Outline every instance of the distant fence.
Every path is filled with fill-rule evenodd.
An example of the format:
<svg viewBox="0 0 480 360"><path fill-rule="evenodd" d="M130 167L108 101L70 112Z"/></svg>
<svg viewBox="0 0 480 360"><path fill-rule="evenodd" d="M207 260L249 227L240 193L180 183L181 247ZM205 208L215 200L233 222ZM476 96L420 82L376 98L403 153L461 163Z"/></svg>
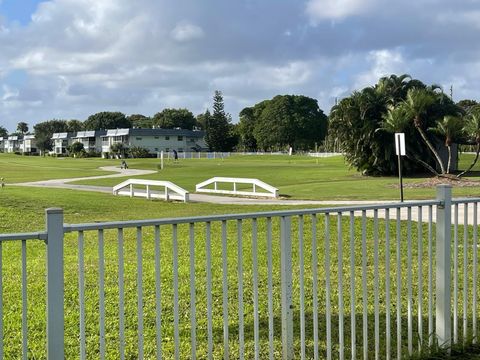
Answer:
<svg viewBox="0 0 480 360"><path fill-rule="evenodd" d="M416 354L434 344L444 347L478 336L478 199L452 199L450 186L439 186L436 200L362 206L176 218L64 225L62 209L46 209L46 230L42 232L0 235L0 280L0 314L11 314L8 322L0 315L0 358L43 358L42 341L32 342L43 334L41 309L28 306L27 300L36 301L43 296L28 298L27 292L40 285L27 282L36 272L27 271L29 262L46 258L36 250L27 259L27 245L43 240L46 248L47 359L81 358L211 358L271 358L296 359L398 358ZM18 307L22 315L18 334L4 331L13 327L13 315ZM9 293L13 283L21 285L19 306L12 298L18 293ZM14 256L20 256L22 266L4 265ZM12 247L17 242L22 245L20 253ZM13 275L12 268L20 268L20 276ZM367 213L373 213L373 219L367 219Z"/></svg>

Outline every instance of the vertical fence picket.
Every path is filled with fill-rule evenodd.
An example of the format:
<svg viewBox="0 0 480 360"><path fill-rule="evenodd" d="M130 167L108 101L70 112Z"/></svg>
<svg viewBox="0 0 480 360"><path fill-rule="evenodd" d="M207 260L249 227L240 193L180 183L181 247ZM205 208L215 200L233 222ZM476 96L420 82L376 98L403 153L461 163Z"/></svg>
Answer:
<svg viewBox="0 0 480 360"><path fill-rule="evenodd" d="M244 360L244 344L244 319L243 282L243 237L242 220L237 220L237 254L238 288L238 315L239 337L239 356L240 360Z"/></svg>
<svg viewBox="0 0 480 360"><path fill-rule="evenodd" d="M401 290L402 286L401 269L401 209L397 207L396 212L396 314L397 336L397 359L401 359L402 353L402 337L401 330L402 326L401 309Z"/></svg>
<svg viewBox="0 0 480 360"><path fill-rule="evenodd" d="M190 270L190 325L191 357L192 360L196 360L196 349L197 345L196 332L196 306L195 283L195 241L194 224L190 222L189 227L189 238Z"/></svg>
<svg viewBox="0 0 480 360"><path fill-rule="evenodd" d="M272 245L272 220L269 216L266 220L267 230L266 228L267 246L267 269L268 273L267 277L268 287L268 317L269 339L269 359L273 360L274 356L274 341L273 343L274 335L274 324L273 301L273 282Z"/></svg>
<svg viewBox="0 0 480 360"><path fill-rule="evenodd" d="M78 234L78 249L79 273L79 308L80 312L79 317L80 343L80 359L82 360L86 359L86 345L85 322L85 276L84 253L84 234L82 230Z"/></svg>
<svg viewBox="0 0 480 360"><path fill-rule="evenodd" d="M413 307L412 284L412 269L413 265L412 260L412 228L411 224L412 220L411 215L411 207L408 207L407 210L407 295L408 293L407 302L407 323L408 345L408 353L411 357L413 353Z"/></svg>
<svg viewBox="0 0 480 360"><path fill-rule="evenodd" d="M331 316L331 295L330 272L330 214L326 212L325 217L325 267L324 271L325 277L325 292L326 306L326 338L327 356L327 360L331 360L332 356Z"/></svg>
<svg viewBox="0 0 480 360"><path fill-rule="evenodd" d="M388 208L385 211L385 293L386 297L385 302L386 318L385 322L386 332L385 330L386 338L386 359L390 360L391 354L391 319L390 306L391 302L390 297L391 290L390 283L390 223L390 212Z"/></svg>
<svg viewBox="0 0 480 360"><path fill-rule="evenodd" d="M253 218L252 221L252 243L253 265L253 290L254 312L254 343L255 359L258 360L260 356L260 352L259 321L259 310L258 287L258 259L257 228L257 219Z"/></svg>
<svg viewBox="0 0 480 360"><path fill-rule="evenodd" d="M380 355L380 333L379 324L380 320L379 313L379 268L378 260L379 254L378 224L378 211L376 208L374 211L374 229L373 233L374 239L374 317L375 315L374 323L375 345L375 359L378 360Z"/></svg>
<svg viewBox="0 0 480 360"><path fill-rule="evenodd" d="M0 359L4 359L4 328L3 315L4 311L3 306L3 242L0 241Z"/></svg>
<svg viewBox="0 0 480 360"><path fill-rule="evenodd" d="M345 345L344 336L344 312L343 289L343 247L342 224L342 214L340 211L337 215L337 234L338 268L338 289L339 325L339 359L342 360L344 359L344 349Z"/></svg>
<svg viewBox="0 0 480 360"><path fill-rule="evenodd" d="M453 340L454 344L458 343L458 215L459 205L455 203L454 208L454 243L453 248L454 246L453 263Z"/></svg>
<svg viewBox="0 0 480 360"><path fill-rule="evenodd" d="M22 276L22 337L22 359L27 360L28 358L28 335L27 312L27 261L26 240L22 240L21 249Z"/></svg>
<svg viewBox="0 0 480 360"><path fill-rule="evenodd" d="M463 343L465 343L467 339L468 329L468 275L467 277L468 271L468 204L464 204L464 209L463 236L464 234L463 243Z"/></svg>
<svg viewBox="0 0 480 360"><path fill-rule="evenodd" d="M173 275L174 305L173 303L174 311L174 356L176 360L180 359L180 347L179 324L179 285L178 262L178 242L177 233L178 231L176 223L172 227L173 256Z"/></svg>
<svg viewBox="0 0 480 360"><path fill-rule="evenodd" d="M299 276L300 298L300 337L301 355L301 359L304 360L306 356L305 351L305 297L304 274L304 244L303 229L304 221L303 216L300 215L298 219L299 224L298 227L299 256Z"/></svg>
<svg viewBox="0 0 480 360"><path fill-rule="evenodd" d="M142 227L137 227L137 237L136 235L137 243L137 299L138 333L138 358L143 360L144 354L144 337L143 300L143 270L142 231Z"/></svg>
<svg viewBox="0 0 480 360"><path fill-rule="evenodd" d="M417 209L418 211L417 226L418 236L417 234L418 250L417 258L418 262L418 294L417 298L418 306L418 351L421 352L423 345L423 305L422 307L423 301L423 219L422 208L420 205Z"/></svg>
<svg viewBox="0 0 480 360"><path fill-rule="evenodd" d="M229 359L229 335L228 322L229 324L228 315L228 277L227 273L228 269L227 258L227 221L222 221L221 229L222 245L222 265L223 275L222 286L223 296L222 300L223 308L223 329L224 359L227 360Z"/></svg>
<svg viewBox="0 0 480 360"><path fill-rule="evenodd" d="M156 354L157 360L160 360L162 357L162 344L161 321L162 308L161 303L161 258L160 235L160 227L156 225L154 231L155 253L155 299L156 321Z"/></svg>
<svg viewBox="0 0 480 360"><path fill-rule="evenodd" d="M314 215L312 215L312 273L313 284L312 288L313 294L313 320L314 354L314 359L318 360L319 353L318 345L319 339L318 316L318 265L317 242L317 217Z"/></svg>
<svg viewBox="0 0 480 360"><path fill-rule="evenodd" d="M433 269L432 234L433 210L433 206L429 206L428 209L428 325L429 347L433 345L433 310Z"/></svg>
<svg viewBox="0 0 480 360"><path fill-rule="evenodd" d="M207 293L207 332L208 346L207 355L210 360L213 358L213 328L212 293L212 260L211 251L212 253L211 244L211 223L207 221L206 226L206 255Z"/></svg>
<svg viewBox="0 0 480 360"><path fill-rule="evenodd" d="M477 340L477 298L478 294L477 293L478 259L478 241L477 214L478 210L477 207L477 203L474 203L473 208L473 270L472 293L472 335L474 344Z"/></svg>
<svg viewBox="0 0 480 360"><path fill-rule="evenodd" d="M119 293L119 351L120 359L123 360L125 359L125 304L124 273L125 266L124 261L124 240L123 229L119 228L117 231L118 247L118 271Z"/></svg>
<svg viewBox="0 0 480 360"><path fill-rule="evenodd" d="M349 215L350 245L350 284L351 322L351 359L354 360L356 359L356 316L355 305L356 301L355 292L355 232L354 225L355 221L354 217L354 213L352 210Z"/></svg>
<svg viewBox="0 0 480 360"><path fill-rule="evenodd" d="M362 233L361 237L362 241L362 293L363 315L363 356L364 360L368 359L368 318L367 279L367 260L366 227L366 211L362 209Z"/></svg>
<svg viewBox="0 0 480 360"><path fill-rule="evenodd" d="M99 267L99 313L99 332L100 340L99 338L100 346L100 358L103 359L105 358L105 299L105 271L104 248L104 237L103 230L98 230L98 245Z"/></svg>

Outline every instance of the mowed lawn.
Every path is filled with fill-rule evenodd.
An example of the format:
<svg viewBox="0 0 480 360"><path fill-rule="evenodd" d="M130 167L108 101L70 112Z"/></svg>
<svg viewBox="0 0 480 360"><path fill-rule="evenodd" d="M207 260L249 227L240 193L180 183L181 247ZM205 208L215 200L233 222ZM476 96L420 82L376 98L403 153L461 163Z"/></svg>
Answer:
<svg viewBox="0 0 480 360"><path fill-rule="evenodd" d="M348 167L342 156L318 159L304 156L242 156L238 155L222 159L181 159L176 163L166 159L164 170L159 169L160 159L129 159L128 163L130 168L158 170L156 174L141 176L139 178L171 181L193 193L196 184L211 177L217 176L257 178L279 188L281 196L296 199L327 200L392 200L399 199L398 178L394 176L388 177L367 177ZM120 160L100 159L96 158L82 159L43 157L25 157L13 155L0 154L0 177L4 177L7 183L11 183L58 178L87 177L108 174L98 169L102 166L120 166ZM405 199L423 199L435 197L435 188L408 188L404 190ZM453 191L454 196L480 196L480 186L477 187L455 187ZM113 186L121 182L121 178L86 180L77 182L81 184ZM423 177L407 177L403 180L405 185L425 182L431 176L427 174ZM461 154L460 169L467 167L473 158L473 154ZM473 180L479 180L480 161L467 178Z"/></svg>
<svg viewBox="0 0 480 360"><path fill-rule="evenodd" d="M8 184L25 181L99 175L98 166L119 165L119 160L82 159L30 158L0 154L0 177L6 177L7 185L0 193L0 233L34 231L44 229L44 208L61 206L65 213L65 223L144 219L280 210L288 207L169 203L71 190L16 187ZM321 199L396 199L399 190L391 187L397 178L366 178L347 168L341 157L322 159L277 156L237 157L221 160L180 160L178 164L167 163L164 171L143 178L171 180L193 192L196 183L213 176L231 176L256 177L280 188L281 193L292 198ZM2 245L5 357L19 359L21 352L21 244L16 242ZM27 243L29 358L45 358L45 246L41 241ZM85 235L85 253L87 358L99 358L99 262L98 233L88 231ZM78 234L67 234L65 244L65 273L66 359L79 358ZM105 231L105 284L107 344L107 359L119 358L118 279L118 246L117 231ZM162 348L165 358L173 358L173 260L172 227L161 227ZM132 229L124 232L126 330L127 358L137 358L137 284L136 231ZM155 357L155 285L153 228L144 228L142 243L145 355L150 359ZM180 287L179 292L181 358L190 358L190 331L189 230L186 224L178 229ZM206 242L204 226L200 225L195 230L197 331L199 359L205 357L207 349L206 286ZM223 350L222 283L222 251L219 224L212 224L213 322L214 358L221 358ZM238 295L237 224L229 223L227 233L230 344L233 358L238 358ZM242 240L245 319L246 358L253 358L253 258L251 220L243 224L244 236ZM268 349L267 258L265 221L258 221L259 293L261 358L266 358ZM307 356L313 356L312 267L311 219L306 218L304 226L306 263L305 267L307 312L306 316ZM275 357L281 355L278 223L274 221L273 240L275 343ZM368 253L367 266L369 297L368 306L369 352L373 356L373 341L373 221L367 220L366 228ZM299 283L298 236L293 236L295 315L295 351L298 356L300 347L299 322ZM360 295L362 282L361 221L355 221L355 287ZM325 357L325 278L319 275L319 323L321 356ZM343 279L345 290L349 285L349 259L348 220L343 218ZM325 274L324 218L319 216L317 225L319 274ZM336 222L332 217L330 252L332 267L338 264ZM358 295L355 304L357 316L357 352L361 355L362 298ZM386 274L385 263L379 265L379 282L384 285L387 274L392 280L391 299L396 297L396 269ZM158 159L128 160L131 168L157 169ZM396 258L396 244L393 240L389 249L380 246L379 259ZM402 285L402 335L406 340L406 287ZM400 262L401 276L405 282L407 254L406 244L402 241ZM338 304L333 300L333 337L338 340ZM423 238L423 282L427 283L427 239ZM332 272L332 300L338 297L338 273L336 267ZM405 192L412 197L432 197L434 189ZM122 180L118 179L90 180L89 184L114 185ZM381 330L385 327L386 305L382 302L380 306ZM413 259L417 258L417 231L413 231ZM345 320L346 344L350 344L350 322ZM385 223L379 222L379 239L385 239ZM396 328L395 315L396 307L392 304L392 335ZM476 195L478 188L466 188L463 195ZM299 224L296 219L292 225L292 233L297 234ZM425 312L427 299L425 290L421 301ZM393 220L389 226L392 237L396 230ZM349 316L350 303L345 301L345 315ZM401 232L404 239L407 229L403 222ZM424 337L427 330L424 311ZM464 274L460 268L460 285ZM471 285L471 273L466 276ZM381 299L386 296L381 288ZM392 338L392 349L397 345ZM419 272L415 264L414 275ZM382 351L385 339L381 338ZM423 179L407 179L413 182ZM414 286L414 297L418 289Z"/></svg>

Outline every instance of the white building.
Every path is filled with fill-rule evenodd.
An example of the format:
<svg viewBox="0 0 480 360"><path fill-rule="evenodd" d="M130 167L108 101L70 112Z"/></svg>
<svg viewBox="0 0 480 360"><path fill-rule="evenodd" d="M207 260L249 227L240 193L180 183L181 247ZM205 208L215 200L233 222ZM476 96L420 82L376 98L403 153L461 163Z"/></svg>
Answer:
<svg viewBox="0 0 480 360"><path fill-rule="evenodd" d="M78 142L83 144L85 152L102 152L102 136L106 135L106 130L98 130L96 131L80 131L75 134L72 138L72 143Z"/></svg>
<svg viewBox="0 0 480 360"><path fill-rule="evenodd" d="M172 129L148 129L128 128L126 129L117 129L107 130L106 134L102 137L102 154L106 154L110 152L111 145L118 143L122 143L126 148L135 147L140 147L146 149L150 154L155 154L161 151L169 152L175 150L178 152L183 152L200 151L206 149L205 136L205 132L196 130Z"/></svg>
<svg viewBox="0 0 480 360"><path fill-rule="evenodd" d="M11 135L13 136L8 136L6 141L5 142L5 152L12 153L18 152L18 153L22 151L20 145L22 138L21 136L15 135Z"/></svg>
<svg viewBox="0 0 480 360"><path fill-rule="evenodd" d="M72 135L74 134L65 132L63 133L55 133L52 135L53 147L53 151L55 155L63 155L67 154L67 150L68 148L72 143Z"/></svg>
<svg viewBox="0 0 480 360"><path fill-rule="evenodd" d="M5 152L5 144L6 138L0 137L0 152Z"/></svg>

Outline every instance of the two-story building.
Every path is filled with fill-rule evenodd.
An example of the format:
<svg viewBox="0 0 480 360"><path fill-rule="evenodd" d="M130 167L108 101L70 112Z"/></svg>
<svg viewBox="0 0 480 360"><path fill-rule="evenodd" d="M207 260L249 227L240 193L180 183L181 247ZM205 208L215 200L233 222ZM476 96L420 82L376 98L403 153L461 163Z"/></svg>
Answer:
<svg viewBox="0 0 480 360"><path fill-rule="evenodd" d="M37 153L36 140L34 135L24 135L21 144L21 152L25 154L35 154Z"/></svg>
<svg viewBox="0 0 480 360"><path fill-rule="evenodd" d="M5 152L11 153L15 153L15 152L19 153L21 152L21 148L22 136L14 135L10 135L12 136L8 136L6 141L5 142Z"/></svg>
<svg viewBox="0 0 480 360"><path fill-rule="evenodd" d="M53 151L55 155L66 155L68 152L68 148L72 143L72 139L73 135L74 134L65 132L63 133L55 133L52 135L53 147Z"/></svg>
<svg viewBox="0 0 480 360"><path fill-rule="evenodd" d="M5 152L5 142L6 138L2 137L0 137L0 152Z"/></svg>
<svg viewBox="0 0 480 360"><path fill-rule="evenodd" d="M75 134L72 138L72 143L78 142L83 144L85 152L98 152L98 153L102 152L102 137L108 132L104 130L98 130L96 131L80 131Z"/></svg>
<svg viewBox="0 0 480 360"><path fill-rule="evenodd" d="M122 143L126 148L135 147L140 147L146 149L150 154L155 154L161 151L168 152L174 150L178 152L183 152L200 151L206 149L205 136L205 132L197 130L173 129L150 129L128 128L126 129L115 129L107 130L106 134L102 136L102 154L106 154L110 152L110 147L116 143Z"/></svg>

